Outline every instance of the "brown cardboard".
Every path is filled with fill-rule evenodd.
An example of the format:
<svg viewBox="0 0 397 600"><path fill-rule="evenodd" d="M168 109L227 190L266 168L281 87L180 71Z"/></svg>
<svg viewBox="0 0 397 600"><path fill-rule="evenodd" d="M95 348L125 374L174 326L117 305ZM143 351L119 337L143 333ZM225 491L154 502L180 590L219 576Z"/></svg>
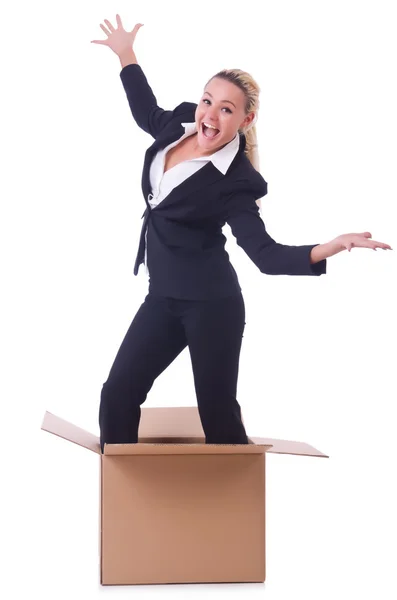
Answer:
<svg viewBox="0 0 397 600"><path fill-rule="evenodd" d="M197 407L142 408L137 444L106 444L102 455L98 437L50 413L45 414L42 429L82 446L99 454L101 462L100 561L101 585L134 584L240 582L264 582L266 577L265 532L265 454L270 452L322 457L328 457L306 443L276 439L249 437L249 444L206 444Z"/></svg>
<svg viewBox="0 0 397 600"><path fill-rule="evenodd" d="M41 429L54 434L67 440L75 443L100 454L100 443L98 437L58 417L47 411L44 416L44 417Z"/></svg>

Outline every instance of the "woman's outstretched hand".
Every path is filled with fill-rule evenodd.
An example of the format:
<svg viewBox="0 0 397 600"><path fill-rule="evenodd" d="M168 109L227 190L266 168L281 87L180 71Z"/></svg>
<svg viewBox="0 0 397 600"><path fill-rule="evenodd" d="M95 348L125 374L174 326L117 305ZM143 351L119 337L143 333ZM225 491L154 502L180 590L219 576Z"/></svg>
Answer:
<svg viewBox="0 0 397 600"><path fill-rule="evenodd" d="M385 243L376 241L371 239L373 235L369 232L364 232L362 233L351 233L343 234L339 236L333 240L336 244L340 244L342 250L346 249L350 252L353 247L359 247L370 248L374 250L378 248L387 249L392 249L391 246Z"/></svg>
<svg viewBox="0 0 397 600"><path fill-rule="evenodd" d="M310 262L315 263L328 258L346 249L350 252L353 247L357 247L370 248L376 251L377 248L388 249L392 250L391 246L385 243L372 240L372 234L369 232L365 232L361 233L351 233L343 234L326 243L317 245L311 249L310 256Z"/></svg>
<svg viewBox="0 0 397 600"><path fill-rule="evenodd" d="M137 32L144 25L140 23L136 24L133 30L129 32L124 29L120 16L116 13L117 28L115 29L111 23L106 19L103 21L107 24L108 30L104 25L100 24L101 28L108 37L106 40L93 40L90 42L108 46L120 57L124 52L130 50L133 46Z"/></svg>

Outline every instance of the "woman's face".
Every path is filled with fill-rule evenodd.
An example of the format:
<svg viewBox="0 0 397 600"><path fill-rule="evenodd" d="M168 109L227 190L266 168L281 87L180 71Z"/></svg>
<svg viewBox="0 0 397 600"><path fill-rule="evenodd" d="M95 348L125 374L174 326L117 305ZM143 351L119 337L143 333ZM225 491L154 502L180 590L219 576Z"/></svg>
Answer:
<svg viewBox="0 0 397 600"><path fill-rule="evenodd" d="M234 138L238 130L246 126L252 121L255 116L253 112L246 115L244 110L245 96L242 90L234 84L228 81L216 77L208 83L197 107L195 114L195 120L198 132L197 137L197 144L204 153L211 154L218 150L229 142ZM215 130L206 128L203 124L210 125L216 128Z"/></svg>

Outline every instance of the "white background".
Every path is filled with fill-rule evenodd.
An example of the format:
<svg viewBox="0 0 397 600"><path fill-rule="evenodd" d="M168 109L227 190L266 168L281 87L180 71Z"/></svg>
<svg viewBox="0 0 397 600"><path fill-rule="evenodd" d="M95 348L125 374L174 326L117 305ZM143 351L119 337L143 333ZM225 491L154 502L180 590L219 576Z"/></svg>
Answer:
<svg viewBox="0 0 397 600"><path fill-rule="evenodd" d="M327 274L320 277L265 276L252 264L226 227L227 247L242 284L247 314L240 368L238 397L249 434L305 441L329 455L331 459L270 455L267 461L267 582L263 584L150 586L101 588L98 582L98 456L39 430L45 409L96 433L100 391L123 337L148 289L144 269L134 278L133 269L144 206L140 184L144 153L153 141L132 119L119 75L121 68L117 56L107 47L89 43L93 39L106 39L98 24L120 13L127 30L142 22L134 50L161 107L172 109L183 100L198 102L206 81L221 68L239 67L252 73L262 89L258 128L261 170L270 191L262 201L264 220L271 236L285 244L325 243L341 233L370 231L374 238L396 247L396 36L391 1L311 1L278 0L242 3L226 1L44 2L11 3L2 10L1 56L2 68L1 123L2 152L1 211L2 492L1 499L2 590L7 598L37 595L41 598L194 597L327 600L333 598L396 598L396 385L396 251L357 249L329 258ZM194 405L195 399L189 355L186 349L155 383L146 406Z"/></svg>

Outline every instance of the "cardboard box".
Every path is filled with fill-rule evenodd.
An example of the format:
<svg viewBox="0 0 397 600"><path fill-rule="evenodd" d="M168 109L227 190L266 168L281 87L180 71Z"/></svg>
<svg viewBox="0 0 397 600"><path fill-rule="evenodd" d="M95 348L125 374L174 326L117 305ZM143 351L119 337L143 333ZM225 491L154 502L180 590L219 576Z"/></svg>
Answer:
<svg viewBox="0 0 397 600"><path fill-rule="evenodd" d="M265 582L265 454L276 453L323 457L327 456L305 443L275 439L249 437L249 444L206 444L197 406L163 408L142 408L138 444L106 444L102 455L98 437L50 413L45 414L42 429L80 445L98 454L101 462L100 535L100 580L102 585L129 584L202 583L225 582Z"/></svg>

